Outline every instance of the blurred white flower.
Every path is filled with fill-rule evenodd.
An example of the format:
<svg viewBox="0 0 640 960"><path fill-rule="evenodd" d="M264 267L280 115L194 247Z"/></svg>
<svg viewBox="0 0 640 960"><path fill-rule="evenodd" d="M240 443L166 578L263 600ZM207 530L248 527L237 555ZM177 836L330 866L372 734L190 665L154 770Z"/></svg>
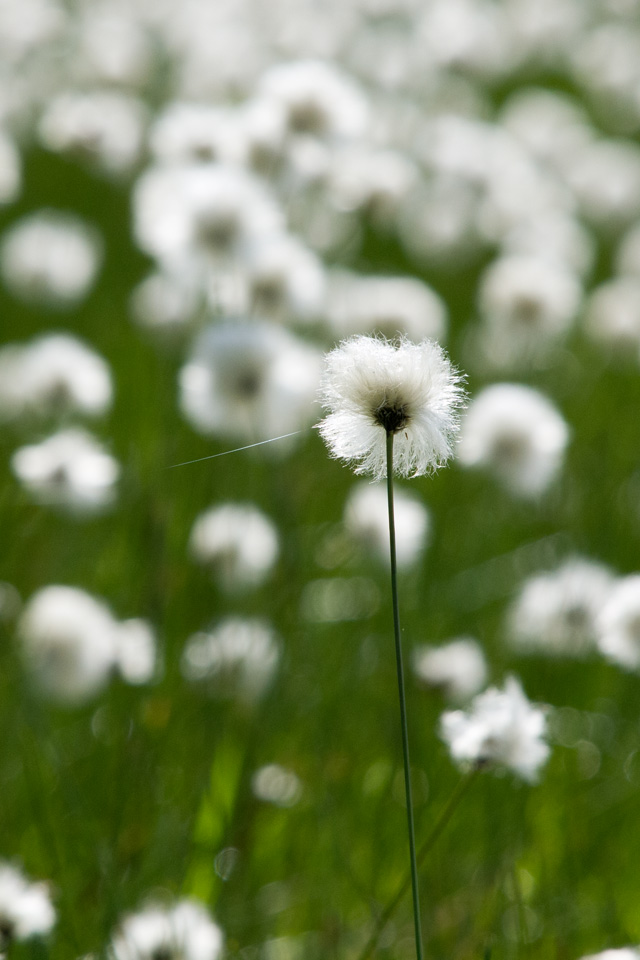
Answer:
<svg viewBox="0 0 640 960"><path fill-rule="evenodd" d="M62 93L50 101L40 121L39 130L40 139L48 149L57 152L74 154L94 164L106 174L116 176L128 174L141 159L147 115L146 108L140 99L120 92L97 91L88 93L80 92Z"/></svg>
<svg viewBox="0 0 640 960"><path fill-rule="evenodd" d="M0 250L0 272L10 290L21 299L58 307L72 306L86 295L94 282L102 259L102 247L101 240L95 229L75 215L52 210L42 210L24 217L10 226L3 235Z"/></svg>
<svg viewBox="0 0 640 960"><path fill-rule="evenodd" d="M56 585L43 588L33 595L27 603L19 620L18 629L22 644L22 651L28 671L39 689L53 700L72 705L83 703L98 693L106 684L114 664L114 636L117 622L104 602L77 588Z"/></svg>
<svg viewBox="0 0 640 960"><path fill-rule="evenodd" d="M71 706L83 704L101 691L116 668L127 683L137 684L149 681L155 672L155 637L148 624L140 619L118 622L105 602L78 588L52 584L37 591L26 604L18 622L18 633L21 643L21 650L28 673L38 689L53 701Z"/></svg>
<svg viewBox="0 0 640 960"><path fill-rule="evenodd" d="M595 648L597 619L603 606L610 595L614 580L609 570L600 564L578 558L571 558L554 571L535 575L525 581L509 612L507 621L508 641L518 648L563 656L583 656Z"/></svg>
<svg viewBox="0 0 640 960"><path fill-rule="evenodd" d="M325 293L325 269L319 257L294 236L285 234L268 237L250 247L244 265L248 290L248 302L245 308L253 315L270 319L289 321L307 321L316 319L321 314Z"/></svg>
<svg viewBox="0 0 640 960"><path fill-rule="evenodd" d="M629 140L600 139L575 152L567 163L564 173L567 181L577 197L583 215L601 232L611 235L626 227L640 216L640 145Z"/></svg>
<svg viewBox="0 0 640 960"><path fill-rule="evenodd" d="M47 885L41 882L33 883L26 879L20 870L8 863L0 861L0 950L9 949L13 941L22 941L34 936L48 935L55 923L56 915Z"/></svg>
<svg viewBox="0 0 640 960"><path fill-rule="evenodd" d="M458 448L458 457L463 466L489 468L514 495L526 498L535 498L544 493L560 471L569 437L569 429L565 421L548 399L537 390L523 385L502 383L491 385L480 392L471 402L463 420Z"/></svg>
<svg viewBox="0 0 640 960"><path fill-rule="evenodd" d="M538 778L539 770L549 756L550 748L543 738L546 731L546 718L544 709L532 705L527 699L518 680L513 677L508 677L502 690L492 687L474 698L467 712L459 710L446 712L441 716L440 734L449 747L453 760L462 765L483 766L487 764L508 769L524 779L532 782Z"/></svg>
<svg viewBox="0 0 640 960"><path fill-rule="evenodd" d="M331 62L315 60L305 60L277 64L268 69L262 76L258 89L259 94L273 99L284 107L287 127L293 136L308 136L326 140L345 140L361 136L366 128L368 117L368 104L357 83Z"/></svg>
<svg viewBox="0 0 640 960"><path fill-rule="evenodd" d="M525 362L540 355L567 332L579 308L582 294L581 286L573 272L544 258L517 256L507 256L496 260L485 270L481 278L478 293L478 302L484 328L484 336L489 339L483 350L495 363Z"/></svg>
<svg viewBox="0 0 640 960"><path fill-rule="evenodd" d="M302 784L295 773L277 764L270 764L260 768L253 774L251 783L253 792L258 799L282 807L293 807L299 800L302 793Z"/></svg>
<svg viewBox="0 0 640 960"><path fill-rule="evenodd" d="M270 519L258 508L250 504L225 503L207 510L196 518L190 534L189 547L195 559L211 568L217 580L224 589L230 591L247 589L261 585L271 572L278 556L279 548L277 529Z"/></svg>
<svg viewBox="0 0 640 960"><path fill-rule="evenodd" d="M195 340L190 357L180 372L180 405L184 415L194 428L203 433L240 438L250 442L277 437L301 429L312 420L320 372L320 353L312 345L297 338L281 327L264 323L232 321L208 326ZM258 449L276 456L291 449L291 441L281 440Z"/></svg>
<svg viewBox="0 0 640 960"><path fill-rule="evenodd" d="M327 311L327 319L332 329L340 336L380 333L387 337L404 336L417 341L426 338L444 340L447 330L447 311L445 303L427 284L414 277L403 276L358 275L345 270L334 270L330 277Z"/></svg>
<svg viewBox="0 0 640 960"><path fill-rule="evenodd" d="M114 663L125 682L134 685L144 684L152 680L156 672L157 660L156 651L157 643L155 634L148 622L141 619L136 618L118 622L114 637Z"/></svg>
<svg viewBox="0 0 640 960"><path fill-rule="evenodd" d="M417 171L411 159L400 151L376 150L358 144L337 151L332 158L328 174L328 192L331 202L339 209L361 211L383 226L391 226L401 203L417 178Z"/></svg>
<svg viewBox="0 0 640 960"><path fill-rule="evenodd" d="M614 584L607 601L602 608L597 620L598 647L604 656L626 669L635 670L640 669L640 573L621 578Z"/></svg>
<svg viewBox="0 0 640 960"><path fill-rule="evenodd" d="M428 686L441 689L449 700L459 702L467 700L485 686L488 671L483 649L476 640L466 637L460 637L440 646L420 645L413 650L412 658L413 670L419 680Z"/></svg>
<svg viewBox="0 0 640 960"><path fill-rule="evenodd" d="M196 900L183 899L177 901L174 906L149 905L123 919L110 945L109 956L112 960L199 960L219 960L223 946L223 934L218 925L214 922L206 908Z"/></svg>
<svg viewBox="0 0 640 960"><path fill-rule="evenodd" d="M74 14L73 21L78 30L77 47L70 55L73 61L73 74L79 78L83 88L99 83L124 85L139 88L148 81L152 68L154 54L151 35L144 24L135 5L119 4L108 2L85 6Z"/></svg>
<svg viewBox="0 0 640 960"><path fill-rule="evenodd" d="M75 413L84 416L98 416L106 412L111 405L113 392L110 368L103 358L87 345L71 334L54 333L41 336L23 344L10 344L0 350L0 419L10 419L27 415L49 417L53 414Z"/></svg>
<svg viewBox="0 0 640 960"><path fill-rule="evenodd" d="M405 339L390 341L383 338L356 336L344 341L327 355L321 391L322 403L328 414L318 426L332 456L354 465L357 474L370 474L377 480L386 476L386 433L394 435L394 471L403 476L414 476L429 473L446 463L452 452L452 445L458 424L458 411L463 401L462 380L437 342L428 340L415 344Z"/></svg>
<svg viewBox="0 0 640 960"><path fill-rule="evenodd" d="M184 329L196 318L199 304L198 291L181 274L160 271L151 274L139 283L131 293L130 308L135 321L142 326L159 333L175 332Z"/></svg>
<svg viewBox="0 0 640 960"><path fill-rule="evenodd" d="M371 552L384 562L389 563L389 522L386 485L362 481L351 488L344 509L344 524L350 535L363 546L367 553ZM429 532L430 520L427 508L415 497L396 485L394 495L396 546L398 567L409 568L418 561L425 547Z"/></svg>
<svg viewBox="0 0 640 960"><path fill-rule="evenodd" d="M632 351L636 360L640 349L640 275L616 277L599 285L593 289L586 303L584 319L585 331L597 342L625 351Z"/></svg>
<svg viewBox="0 0 640 960"><path fill-rule="evenodd" d="M503 253L509 257L531 258L538 262L542 260L554 265L559 275L569 276L576 284L576 278L582 278L589 273L595 260L596 250L596 241L594 233L586 228L574 215L566 211L550 209L541 211L519 222L500 239Z"/></svg>
<svg viewBox="0 0 640 960"><path fill-rule="evenodd" d="M150 167L137 181L134 192L134 231L140 247L169 269L178 270L185 261L193 271L194 265L205 273L215 267L219 270L221 264L243 259L250 244L266 236L270 237L281 232L283 225L283 214L275 200L260 181L241 168L214 163L185 165L165 165Z"/></svg>
<svg viewBox="0 0 640 960"><path fill-rule="evenodd" d="M40 503L64 508L79 514L98 512L113 502L115 495L115 488L120 472L119 464L90 433L79 429L67 429L56 433L39 443L19 448L12 456L11 465L13 472L33 498Z"/></svg>
<svg viewBox="0 0 640 960"><path fill-rule="evenodd" d="M281 172L285 158L286 124L286 111L284 105L275 101L269 97L255 97L245 102L238 112L238 120L243 139L245 163L256 175L275 179Z"/></svg>
<svg viewBox="0 0 640 960"><path fill-rule="evenodd" d="M616 272L624 276L640 277L640 222L636 222L625 232L621 238L615 258L615 266Z"/></svg>
<svg viewBox="0 0 640 960"><path fill-rule="evenodd" d="M557 170L561 170L566 159L593 141L596 133L589 123L588 114L579 102L568 95L554 90L527 87L517 89L507 99L501 110L500 119L505 128L522 142L539 160L549 164Z"/></svg>
<svg viewBox="0 0 640 960"><path fill-rule="evenodd" d="M194 682L209 681L213 691L217 696L232 697L237 694L250 702L259 698L266 690L274 676L280 657L280 640L271 627L264 621L231 617L224 620L212 631L195 633L187 640L181 660L183 674L187 680Z"/></svg>
<svg viewBox="0 0 640 960"><path fill-rule="evenodd" d="M210 106L206 104L185 102L171 102L156 118L151 128L149 138L151 152L156 160L165 163L237 163L241 161L243 152L243 137L236 110L228 107Z"/></svg>

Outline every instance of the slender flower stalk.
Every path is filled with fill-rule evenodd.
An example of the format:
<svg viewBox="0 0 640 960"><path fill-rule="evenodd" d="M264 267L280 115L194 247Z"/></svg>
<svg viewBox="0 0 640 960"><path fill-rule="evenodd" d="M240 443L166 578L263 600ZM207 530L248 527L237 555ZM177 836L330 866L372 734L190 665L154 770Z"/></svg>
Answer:
<svg viewBox="0 0 640 960"><path fill-rule="evenodd" d="M462 799L481 770L481 766L474 766L459 782L418 851L416 859L417 866L420 867L448 824ZM358 960L369 960L385 927L412 884L412 874L409 874L398 889L395 895L376 920L374 929L362 952L358 955Z"/></svg>
<svg viewBox="0 0 640 960"><path fill-rule="evenodd" d="M416 951L418 960L422 960L422 939L414 822L409 747L400 623L398 593L393 485L393 446L394 432L387 428L386 446L387 458L387 481L390 547L391 583L396 661L401 724L404 773L408 828Z"/></svg>

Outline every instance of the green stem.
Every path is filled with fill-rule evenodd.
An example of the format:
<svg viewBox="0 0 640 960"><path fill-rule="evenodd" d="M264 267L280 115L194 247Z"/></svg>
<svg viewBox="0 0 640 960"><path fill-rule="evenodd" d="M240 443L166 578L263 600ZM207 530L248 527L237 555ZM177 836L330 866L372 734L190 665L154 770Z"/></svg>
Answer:
<svg viewBox="0 0 640 960"><path fill-rule="evenodd" d="M480 767L474 767L467 775L460 780L445 806L419 850L417 857L418 866L422 865L426 857L447 826L457 806L480 771ZM383 930L411 885L411 877L407 876L399 888L396 894L377 919L374 929L362 952L358 955L358 960L367 960L372 954Z"/></svg>
<svg viewBox="0 0 640 960"><path fill-rule="evenodd" d="M402 653L397 578L396 542L393 488L393 433L388 430L386 443L387 461L387 485L390 541L391 581L396 661L402 738L405 788L408 828L415 937L417 960L422 960L422 942L414 823L406 704Z"/></svg>

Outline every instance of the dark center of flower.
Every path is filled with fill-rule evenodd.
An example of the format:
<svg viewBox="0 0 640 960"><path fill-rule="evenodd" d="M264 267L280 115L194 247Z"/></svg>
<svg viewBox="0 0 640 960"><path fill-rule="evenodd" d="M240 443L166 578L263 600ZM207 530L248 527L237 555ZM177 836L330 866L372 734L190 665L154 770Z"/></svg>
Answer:
<svg viewBox="0 0 640 960"><path fill-rule="evenodd" d="M289 120L289 126L292 132L299 134L322 135L327 127L327 118L326 113L319 103L310 98L294 104L290 107Z"/></svg>
<svg viewBox="0 0 640 960"><path fill-rule="evenodd" d="M232 248L238 238L240 231L240 227L237 215L230 211L215 211L208 214L202 214L197 225L197 233L200 243L217 253L225 252Z"/></svg>
<svg viewBox="0 0 640 960"><path fill-rule="evenodd" d="M383 427L388 434L394 434L402 430L406 425L410 419L406 404L403 404L395 402L385 401L374 411L374 419L376 423Z"/></svg>
<svg viewBox="0 0 640 960"><path fill-rule="evenodd" d="M282 303L285 293L285 287L282 275L274 273L255 277L252 284L253 297L256 307L270 311L278 309Z"/></svg>
<svg viewBox="0 0 640 960"><path fill-rule="evenodd" d="M7 917L0 917L0 947L3 948L7 947L13 939L14 933L14 925Z"/></svg>

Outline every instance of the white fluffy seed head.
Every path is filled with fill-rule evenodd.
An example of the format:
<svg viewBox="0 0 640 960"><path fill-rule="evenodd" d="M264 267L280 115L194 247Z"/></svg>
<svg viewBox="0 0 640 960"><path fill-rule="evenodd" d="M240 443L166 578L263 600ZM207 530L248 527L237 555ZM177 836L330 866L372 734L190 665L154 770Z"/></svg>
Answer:
<svg viewBox="0 0 640 960"><path fill-rule="evenodd" d="M397 474L407 477L427 474L444 465L451 456L453 440L458 429L459 411L464 399L461 378L438 343L427 339L416 345L403 337L390 341L384 338L358 335L344 341L327 355L320 400L328 414L318 426L332 456L355 466L355 473L381 479L386 476L386 438L388 432L394 434L394 469Z"/></svg>

